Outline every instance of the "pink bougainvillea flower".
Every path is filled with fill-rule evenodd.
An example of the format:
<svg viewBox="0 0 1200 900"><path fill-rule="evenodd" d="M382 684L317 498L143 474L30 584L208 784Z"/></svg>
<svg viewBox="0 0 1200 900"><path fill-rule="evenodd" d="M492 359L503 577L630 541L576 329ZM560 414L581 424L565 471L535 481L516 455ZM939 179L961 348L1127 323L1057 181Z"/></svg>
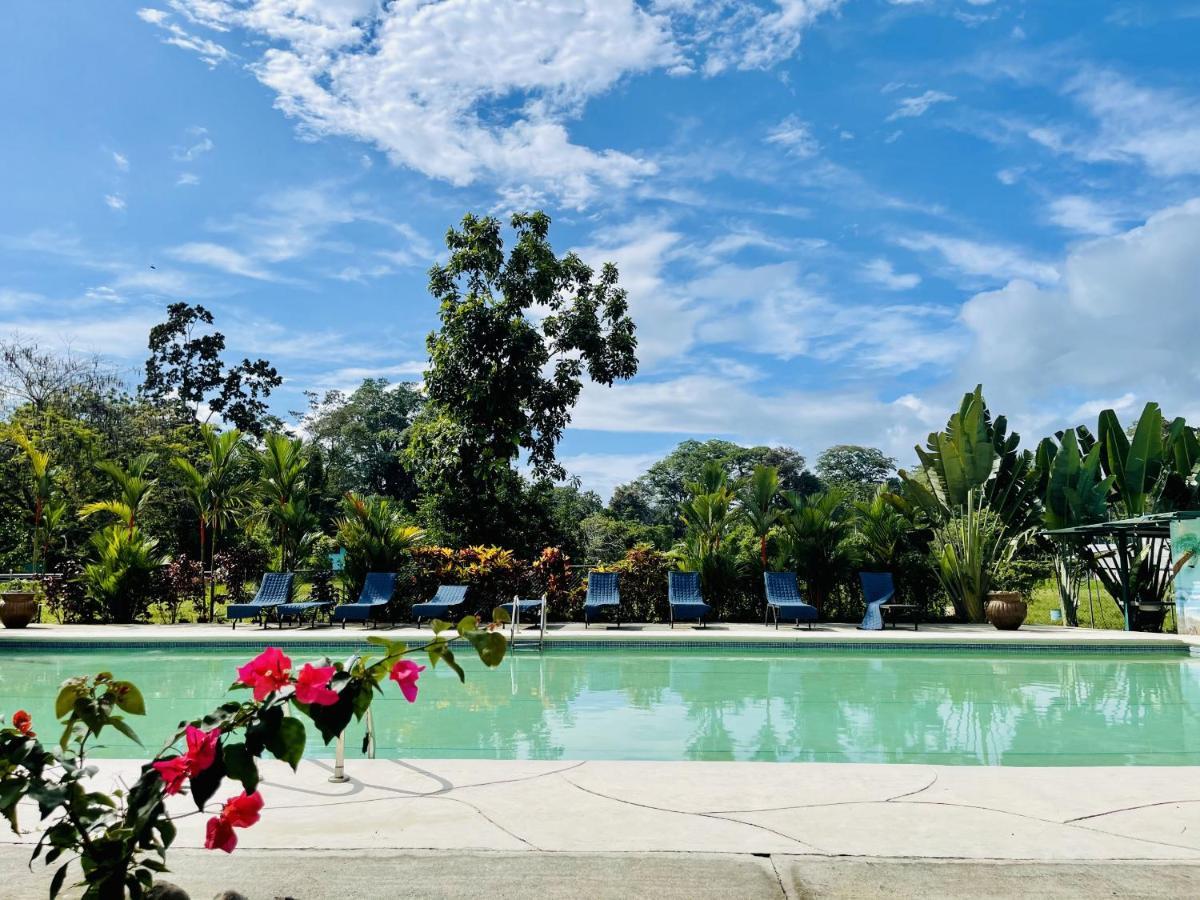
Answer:
<svg viewBox="0 0 1200 900"><path fill-rule="evenodd" d="M410 660L402 659L394 664L388 677L398 684L405 698L411 703L415 701L418 691L417 683L420 672L424 671L425 667L421 666Z"/></svg>
<svg viewBox="0 0 1200 900"><path fill-rule="evenodd" d="M255 701L262 701L271 693L289 684L290 680L291 661L279 648L269 647L258 656L237 670L239 682L252 688Z"/></svg>
<svg viewBox="0 0 1200 900"><path fill-rule="evenodd" d="M233 829L250 827L259 821L263 802L260 794L256 791L250 795L243 793L226 801L219 815L212 818L207 822L205 849L219 849L230 854L237 846L237 837Z"/></svg>
<svg viewBox="0 0 1200 900"><path fill-rule="evenodd" d="M152 764L163 780L165 793L169 795L177 794L182 788L184 781L201 773L213 765L219 747L220 727L207 731L189 725L185 732L187 751L182 755L166 760L156 762Z"/></svg>
<svg viewBox="0 0 1200 900"><path fill-rule="evenodd" d="M152 766L160 775L164 783L164 792L168 795L173 795L179 793L190 774L190 761L187 756L183 755L166 760L154 762Z"/></svg>
<svg viewBox="0 0 1200 900"><path fill-rule="evenodd" d="M27 737L35 737L36 733L32 729L32 719L30 714L24 710L19 710L12 716L12 725L23 735Z"/></svg>
<svg viewBox="0 0 1200 900"><path fill-rule="evenodd" d="M209 768L215 760L218 748L221 731L219 727L206 732L193 726L188 726L185 732L187 751L185 756L189 761L190 774L194 776Z"/></svg>
<svg viewBox="0 0 1200 900"><path fill-rule="evenodd" d="M315 667L307 662L298 674L296 683L295 698L299 703L319 705L330 705L336 703L339 699L339 694L327 687L335 672L335 666Z"/></svg>

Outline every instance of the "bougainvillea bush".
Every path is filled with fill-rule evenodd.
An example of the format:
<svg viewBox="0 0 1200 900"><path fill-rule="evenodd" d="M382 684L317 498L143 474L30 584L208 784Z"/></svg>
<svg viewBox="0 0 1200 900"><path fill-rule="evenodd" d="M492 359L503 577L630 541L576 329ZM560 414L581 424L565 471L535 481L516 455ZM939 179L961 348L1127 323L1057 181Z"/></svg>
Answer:
<svg viewBox="0 0 1200 900"><path fill-rule="evenodd" d="M177 833L164 799L187 791L199 812L208 813L204 847L229 853L237 847L239 832L256 824L268 812L258 791L258 760L269 754L297 769L307 742L307 719L327 745L341 735L353 718L362 718L376 696L392 681L410 703L417 699L420 674L426 669L408 656L424 652L431 665L446 664L463 680L464 675L451 646L457 639L470 645L487 667L499 666L508 647L501 628L507 617L498 609L486 628L472 615L453 625L435 620L433 639L417 648L372 635L371 648L340 663L326 660L297 667L281 649L270 647L238 669L231 690L249 692L248 698L226 702L201 718L183 724L164 749L143 767L133 786L107 794L90 786L97 769L86 762L88 744L110 727L138 741L125 716L145 715L144 699L136 686L107 673L70 679L61 686L55 711L64 728L56 747L43 745L27 712L17 710L8 726L0 722L0 812L18 832L18 804L25 799L37 804L44 830L32 856L56 867L49 892L53 899L62 888L73 862L79 863L84 898L143 898L166 868L167 852Z"/></svg>

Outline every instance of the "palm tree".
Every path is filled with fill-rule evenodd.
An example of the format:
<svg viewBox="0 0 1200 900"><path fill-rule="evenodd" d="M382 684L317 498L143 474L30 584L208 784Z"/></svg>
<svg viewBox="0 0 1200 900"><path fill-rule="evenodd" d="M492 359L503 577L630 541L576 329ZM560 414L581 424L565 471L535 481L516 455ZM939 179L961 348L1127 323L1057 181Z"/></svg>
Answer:
<svg viewBox="0 0 1200 900"><path fill-rule="evenodd" d="M109 500L94 501L83 506L80 511L80 516L86 518L101 511L116 516L130 534L134 530L140 517L147 508L157 479L146 478L146 473L154 459L152 454L146 453L133 458L125 469L111 460L98 461L96 468L109 477L117 491L117 497Z"/></svg>
<svg viewBox="0 0 1200 900"><path fill-rule="evenodd" d="M279 540L281 569L289 569L318 536L319 519L312 507L315 491L312 483L313 459L309 447L299 438L290 438L284 434L275 433L267 435L264 448L258 455L260 470L257 491L264 504L260 516L276 531Z"/></svg>
<svg viewBox="0 0 1200 900"><path fill-rule="evenodd" d="M834 489L807 496L789 492L784 494L788 507L782 517L784 532L782 554L803 580L810 600L821 615L826 601L838 585L848 578L856 561L855 549L851 540L853 521L844 491Z"/></svg>
<svg viewBox="0 0 1200 900"><path fill-rule="evenodd" d="M724 471L717 462L708 462L702 470L699 481L687 485L692 497L681 506L680 516L685 528L683 540L674 549L673 554L683 570L699 572L704 593L714 600L724 600L737 577L737 562L725 540L741 514L734 502L735 498Z"/></svg>
<svg viewBox="0 0 1200 900"><path fill-rule="evenodd" d="M202 424L201 431L206 450L203 472L185 458L177 458L172 461L185 477L185 488L198 514L199 528L199 559L204 579L205 552L207 548L209 571L215 570L215 558L221 530L233 521L244 509L250 485L242 467L243 435L237 428L220 433L211 424ZM216 582L215 573L209 584L208 618L212 619L215 609L215 594Z"/></svg>
<svg viewBox="0 0 1200 900"><path fill-rule="evenodd" d="M780 517L782 511L776 506L779 489L779 479L777 470L773 467L761 465L756 466L750 478L745 482L739 496L740 509L760 543L760 559L763 572L768 568L768 554L767 550L768 536Z"/></svg>
<svg viewBox="0 0 1200 900"><path fill-rule="evenodd" d="M31 477L31 503L33 514L32 551L32 568L36 573L39 556L39 543L42 548L44 557L50 536L43 529L44 519L50 506L54 503L54 489L49 453L38 449L19 425L14 425L11 436L26 456Z"/></svg>

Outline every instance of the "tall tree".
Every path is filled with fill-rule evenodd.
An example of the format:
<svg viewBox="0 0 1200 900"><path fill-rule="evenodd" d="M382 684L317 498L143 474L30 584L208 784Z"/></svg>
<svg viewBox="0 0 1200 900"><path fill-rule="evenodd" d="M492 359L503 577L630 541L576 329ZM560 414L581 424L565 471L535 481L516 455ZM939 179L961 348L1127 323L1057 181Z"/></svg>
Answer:
<svg viewBox="0 0 1200 900"><path fill-rule="evenodd" d="M856 445L840 444L827 449L818 456L816 463L816 474L824 485L841 488L862 500L873 495L878 486L888 483L896 471L897 461L876 448Z"/></svg>
<svg viewBox="0 0 1200 900"><path fill-rule="evenodd" d="M314 509L320 478L318 459L301 439L277 433L266 435L263 449L258 456L260 469L258 487L262 503L261 518L275 531L280 549L280 569L291 570L319 535L320 520Z"/></svg>
<svg viewBox="0 0 1200 900"><path fill-rule="evenodd" d="M209 411L205 421L215 414L241 430L260 437L270 423L266 399L283 382L276 369L263 359L251 360L247 358L234 365L227 365L221 357L226 347L224 334L208 328L215 323L211 313L204 306L177 302L167 306L167 320L151 328L148 344L150 355L145 364L145 376L139 392L154 403L177 405L194 420L205 403Z"/></svg>
<svg viewBox="0 0 1200 900"><path fill-rule="evenodd" d="M554 454L586 378L603 385L631 377L637 369L635 331L615 266L607 263L598 275L574 253L556 256L548 239L550 220L543 212L513 215L514 244L506 254L499 220L469 215L447 234L448 262L430 269L430 291L440 304L441 327L427 338L431 364L424 377L428 404L413 427L408 453L426 497L423 509L443 536L472 542L503 539L506 529L503 512L524 489L514 464L524 453L535 478L563 479L565 473Z"/></svg>
<svg viewBox="0 0 1200 900"><path fill-rule="evenodd" d="M404 446L408 436L408 430L420 407L422 399L416 385L410 383L390 384L385 378L364 380L349 396L339 391L326 392L323 396L310 395L310 411L305 420L306 429L326 458L326 477L331 494L339 497L350 491L366 496L379 496L412 501L417 489L404 459Z"/></svg>

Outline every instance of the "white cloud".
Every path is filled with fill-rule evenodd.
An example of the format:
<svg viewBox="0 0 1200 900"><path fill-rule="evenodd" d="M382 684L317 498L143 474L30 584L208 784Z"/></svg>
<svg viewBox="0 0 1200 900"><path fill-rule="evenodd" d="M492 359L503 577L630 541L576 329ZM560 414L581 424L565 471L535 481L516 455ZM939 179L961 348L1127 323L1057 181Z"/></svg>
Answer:
<svg viewBox="0 0 1200 900"><path fill-rule="evenodd" d="M263 267L246 255L226 246L209 242L191 242L168 249L167 254L181 261L211 267L228 273L259 280L279 280L278 276Z"/></svg>
<svg viewBox="0 0 1200 900"><path fill-rule="evenodd" d="M1170 416L1200 417L1200 359L1194 349L1196 299L1200 294L1200 197L1154 215L1141 227L1079 245L1066 257L1061 285L1047 289L1019 279L998 290L976 295L963 306L962 319L973 339L961 365L966 380L979 378L994 386L1007 407L1028 413L1049 410L1047 428L1078 424L1067 415L1089 402L1134 394L1138 404L1157 399Z"/></svg>
<svg viewBox="0 0 1200 900"><path fill-rule="evenodd" d="M668 451L657 453L584 453L561 455L557 458L570 475L580 478L587 489L594 490L607 502L616 486L630 481L642 474Z"/></svg>
<svg viewBox="0 0 1200 900"><path fill-rule="evenodd" d="M888 121L904 118L911 118L923 116L932 106L941 103L950 102L956 99L953 95L938 90L928 90L919 95L901 99L895 111L888 117Z"/></svg>
<svg viewBox="0 0 1200 900"><path fill-rule="evenodd" d="M624 189L656 172L656 163L629 151L584 146L574 140L567 127L590 99L610 91L621 79L657 68L680 74L699 67L709 74L727 68L767 68L795 53L804 32L821 17L836 12L843 0L710 0L704 2L589 0L567 3L544 0L499 4L452 0L436 3L353 0L324 4L287 0L235 3L228 0L172 0L171 10L142 9L138 16L167 32L166 40L197 52L212 66L232 57L228 51L185 30L172 16L218 33L244 31L243 47L260 49L248 67L277 95L275 105L309 136L342 135L374 145L395 163L460 186L486 180L507 192L547 193L580 208L604 193Z"/></svg>
<svg viewBox="0 0 1200 900"><path fill-rule="evenodd" d="M937 252L952 269L968 276L998 279L1025 279L1041 283L1052 283L1058 280L1059 272L1053 265L1032 259L1016 248L926 232L899 236L894 241L899 245L916 252L929 251Z"/></svg>
<svg viewBox="0 0 1200 900"><path fill-rule="evenodd" d="M1147 87L1109 70L1087 68L1067 83L1065 91L1088 112L1097 124L1094 131L1063 125L1045 125L1029 129L1030 137L1055 152L1067 154L1088 162L1111 162L1140 163L1157 176L1170 177L1200 173L1200 99L1176 90Z"/></svg>
<svg viewBox="0 0 1200 900"><path fill-rule="evenodd" d="M785 148L790 155L802 158L807 158L816 155L820 149L820 145L812 135L809 126L796 116L788 116L769 131L766 142Z"/></svg>
<svg viewBox="0 0 1200 900"><path fill-rule="evenodd" d="M105 204L115 211L123 211L126 207L126 202L122 196L118 194L109 194L104 197Z"/></svg>
<svg viewBox="0 0 1200 900"><path fill-rule="evenodd" d="M862 269L862 274L867 280L885 287L891 290L907 290L915 287L921 283L921 277L914 273L896 273L891 262L882 258L876 258L865 264Z"/></svg>
<svg viewBox="0 0 1200 900"><path fill-rule="evenodd" d="M183 172L178 177L176 181L176 186L194 186L200 183L200 178L193 173L187 172Z"/></svg>
<svg viewBox="0 0 1200 900"><path fill-rule="evenodd" d="M1075 233L1096 236L1110 235L1116 232L1122 217L1110 204L1086 196L1076 195L1067 195L1055 199L1048 205L1047 216L1050 222L1064 229Z"/></svg>
<svg viewBox="0 0 1200 900"><path fill-rule="evenodd" d="M113 151L112 156L113 162L117 169L126 173L129 170L130 166L128 158L119 152Z"/></svg>
<svg viewBox="0 0 1200 900"><path fill-rule="evenodd" d="M173 158L180 162L193 162L199 157L210 152L215 148L215 144L209 135L206 127L194 126L188 129L188 144L175 147L173 151Z"/></svg>

